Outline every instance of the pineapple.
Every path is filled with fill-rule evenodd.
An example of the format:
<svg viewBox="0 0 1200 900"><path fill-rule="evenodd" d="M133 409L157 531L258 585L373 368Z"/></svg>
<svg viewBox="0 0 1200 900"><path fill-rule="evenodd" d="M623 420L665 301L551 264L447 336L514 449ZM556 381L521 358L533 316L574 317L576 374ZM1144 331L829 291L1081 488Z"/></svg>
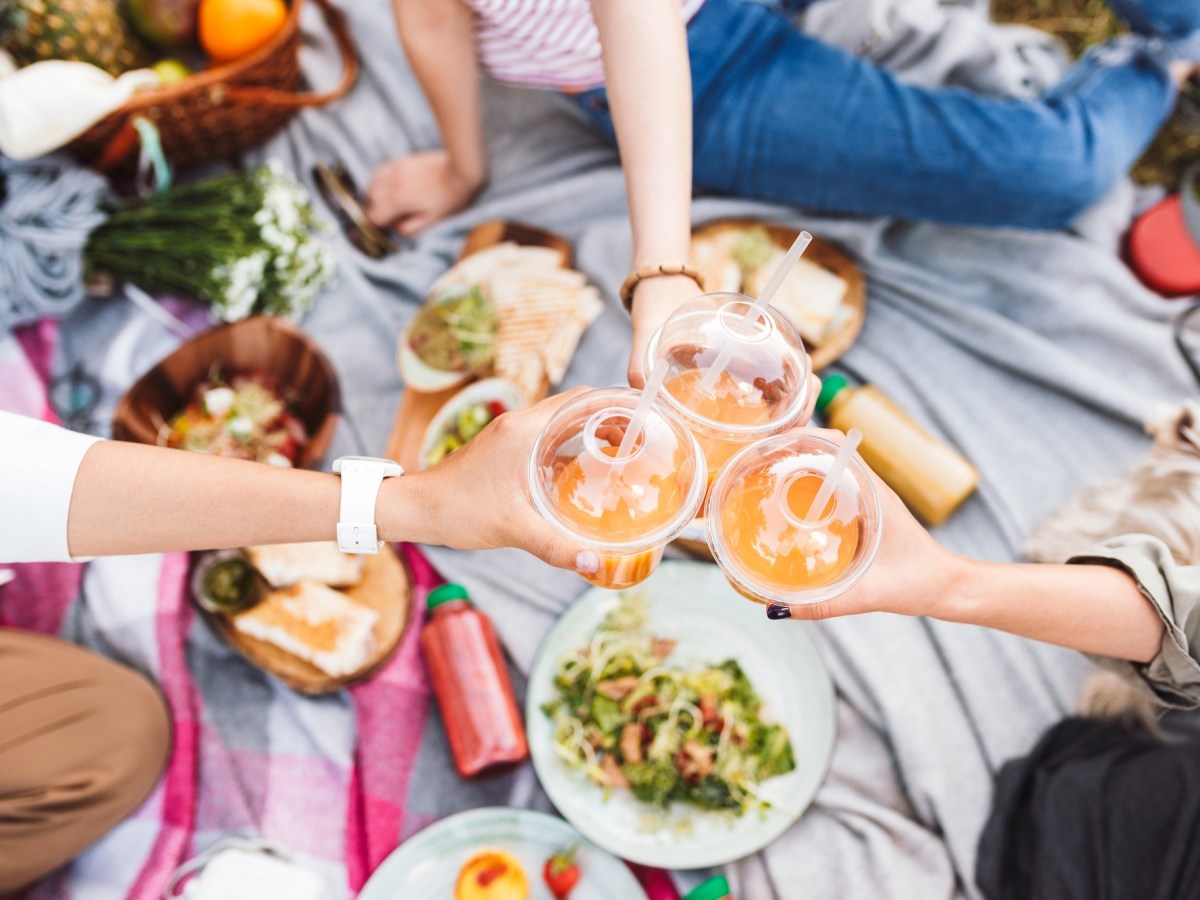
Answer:
<svg viewBox="0 0 1200 900"><path fill-rule="evenodd" d="M0 0L0 48L8 52L18 66L48 59L75 60L91 63L114 75L150 64L153 58L147 47L134 35L119 8L119 0Z"/></svg>

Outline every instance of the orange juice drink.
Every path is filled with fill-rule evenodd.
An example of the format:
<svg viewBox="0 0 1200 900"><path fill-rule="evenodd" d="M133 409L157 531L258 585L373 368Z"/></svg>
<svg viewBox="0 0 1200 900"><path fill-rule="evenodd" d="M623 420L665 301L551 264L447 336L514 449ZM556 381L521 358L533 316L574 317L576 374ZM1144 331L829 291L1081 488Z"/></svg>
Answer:
<svg viewBox="0 0 1200 900"><path fill-rule="evenodd" d="M669 361L669 372L661 395L695 435L704 453L710 484L729 459L748 444L800 424L807 406L811 365L798 333L784 316L770 306L748 322L743 320L753 301L741 294L719 293L704 295L680 307L657 332L648 348L647 372L660 357ZM718 363L721 369L709 373Z"/></svg>
<svg viewBox="0 0 1200 900"><path fill-rule="evenodd" d="M570 538L597 551L601 559L600 571L583 577L597 586L620 589L632 586L647 578L661 559L663 548L695 517L706 489L705 467L699 446L682 422L661 404L652 407L630 452L623 460L617 454L640 394L628 389L593 390L561 408L546 426L535 445L530 464L529 485L534 504L549 523Z"/></svg>
<svg viewBox="0 0 1200 900"><path fill-rule="evenodd" d="M741 451L728 462L713 487L706 524L713 555L735 589L756 602L801 605L830 599L847 590L867 571L878 546L881 527L879 497L864 465L855 458L844 472L824 509L807 516L839 447L813 434L778 435Z"/></svg>

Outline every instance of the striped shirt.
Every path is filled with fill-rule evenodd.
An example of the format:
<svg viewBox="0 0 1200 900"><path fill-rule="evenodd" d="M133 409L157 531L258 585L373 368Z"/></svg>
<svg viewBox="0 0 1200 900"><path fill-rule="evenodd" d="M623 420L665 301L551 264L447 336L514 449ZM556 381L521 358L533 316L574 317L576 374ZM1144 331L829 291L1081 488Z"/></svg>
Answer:
<svg viewBox="0 0 1200 900"><path fill-rule="evenodd" d="M477 55L483 70L497 80L516 85L575 91L587 90L601 85L605 81L599 36L588 0L463 0L476 13L475 35ZM679 0L684 22L690 22L705 0Z"/></svg>

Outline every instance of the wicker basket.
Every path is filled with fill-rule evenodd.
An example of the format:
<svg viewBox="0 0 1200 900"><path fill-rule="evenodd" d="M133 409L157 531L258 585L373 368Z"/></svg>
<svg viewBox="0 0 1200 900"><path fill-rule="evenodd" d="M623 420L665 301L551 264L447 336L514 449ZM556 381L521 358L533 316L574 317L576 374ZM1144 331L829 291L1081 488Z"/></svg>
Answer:
<svg viewBox="0 0 1200 900"><path fill-rule="evenodd" d="M227 159L252 146L257 145L281 129L299 108L323 105L343 96L353 85L358 75L358 58L342 12L329 0L313 0L322 12L345 62L341 82L325 93L302 92L299 52L301 42L300 17L305 0L293 0L284 27L268 44L241 60L202 71L177 83L137 93L126 104L97 123L68 147L81 160L106 173L133 163L140 145L133 121L143 116L157 127L166 157L173 166L182 167L197 163Z"/></svg>

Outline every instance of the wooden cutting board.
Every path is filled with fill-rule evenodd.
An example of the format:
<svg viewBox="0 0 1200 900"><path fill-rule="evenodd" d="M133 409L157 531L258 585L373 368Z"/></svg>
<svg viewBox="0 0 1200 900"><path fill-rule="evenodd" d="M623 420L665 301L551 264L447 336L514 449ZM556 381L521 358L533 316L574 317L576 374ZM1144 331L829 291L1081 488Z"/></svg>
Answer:
<svg viewBox="0 0 1200 900"><path fill-rule="evenodd" d="M405 388L397 410L384 455L398 462L408 471L415 472L420 469L420 450L425 431L436 414L446 402L470 383L470 381L441 392L425 393ZM458 260L485 249L505 242L549 248L560 252L563 266L569 268L573 261L573 251L568 241L560 235L537 227L509 221L490 221L477 226L469 233ZM548 393L550 384L544 383L539 395L529 399L534 402L544 398ZM485 372L471 381L488 376Z"/></svg>
<svg viewBox="0 0 1200 900"><path fill-rule="evenodd" d="M398 646L411 615L413 595L409 571L391 545L384 545L378 554L366 556L362 581L356 586L341 591L352 599L376 611L378 619L373 630L375 649L358 671L345 676L333 677L307 662L271 644L248 636L236 630L229 616L209 612L197 605L208 622L219 635L250 663L278 678L294 690L309 695L328 694L366 680L389 659Z"/></svg>

